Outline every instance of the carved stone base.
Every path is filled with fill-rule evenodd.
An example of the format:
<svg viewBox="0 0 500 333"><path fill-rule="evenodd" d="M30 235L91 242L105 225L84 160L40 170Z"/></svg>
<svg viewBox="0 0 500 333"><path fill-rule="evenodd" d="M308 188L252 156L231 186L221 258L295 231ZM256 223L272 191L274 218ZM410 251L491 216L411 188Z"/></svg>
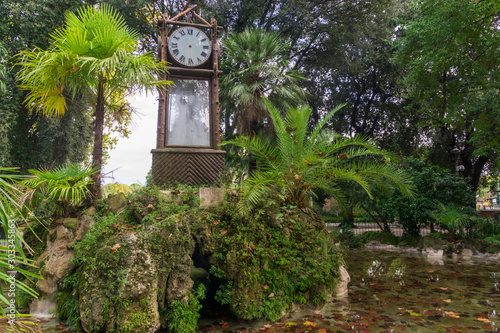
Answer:
<svg viewBox="0 0 500 333"><path fill-rule="evenodd" d="M224 167L225 151L212 149L200 148L163 148L151 150L153 156L152 177L152 185L161 185L166 184L171 185L176 183L194 186L209 185L216 185L219 181L222 172Z"/></svg>

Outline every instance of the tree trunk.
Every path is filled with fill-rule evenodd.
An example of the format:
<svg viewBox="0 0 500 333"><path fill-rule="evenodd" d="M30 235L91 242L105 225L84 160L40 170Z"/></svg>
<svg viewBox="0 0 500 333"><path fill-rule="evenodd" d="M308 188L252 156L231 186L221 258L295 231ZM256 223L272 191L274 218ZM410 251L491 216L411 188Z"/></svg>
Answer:
<svg viewBox="0 0 500 333"><path fill-rule="evenodd" d="M97 94L94 125L94 143L92 157L92 165L97 168L97 172L92 176L93 183L91 187L91 192L95 200L101 199L101 174L102 166L103 144L104 118L104 79L102 75L99 78Z"/></svg>

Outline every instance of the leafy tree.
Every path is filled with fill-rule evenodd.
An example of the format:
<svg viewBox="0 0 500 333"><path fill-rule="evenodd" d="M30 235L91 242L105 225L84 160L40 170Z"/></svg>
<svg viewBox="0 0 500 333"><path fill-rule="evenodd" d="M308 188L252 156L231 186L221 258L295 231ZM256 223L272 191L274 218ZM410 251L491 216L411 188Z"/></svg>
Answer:
<svg viewBox="0 0 500 333"><path fill-rule="evenodd" d="M4 77L7 88L4 94L0 94L0 165L9 166L19 166L23 173L31 168L50 167L71 162L81 162L87 159L92 136L91 118L87 112L88 106L77 98L69 106L69 114L61 118L47 118L38 113L29 112L22 102L26 96L27 92L18 90L15 76L20 68L14 66L16 60L12 56L26 49L32 49L36 46L46 48L49 44L49 38L48 34L63 23L65 10L72 10L81 5L81 0L19 0L15 1L0 1L0 38L5 48L6 72Z"/></svg>
<svg viewBox="0 0 500 333"><path fill-rule="evenodd" d="M66 13L66 25L51 34L51 47L47 50L38 49L21 53L20 62L22 67L19 76L22 82L21 88L31 91L25 102L34 110L40 110L48 116L64 114L67 109L67 97L62 93L66 89L71 93L71 97L75 97L77 92L82 94L94 103L94 146L92 156L92 163L99 171L93 175L93 184L92 192L96 198L100 198L100 184L103 150L104 128L106 114L113 114L128 109L126 96L138 88L151 89L159 84L166 84L156 80L154 74L165 68L165 63L156 63L151 54L137 55L137 34L128 28L121 17L110 7L104 5L99 8L87 7L78 10L78 16L70 12Z"/></svg>
<svg viewBox="0 0 500 333"><path fill-rule="evenodd" d="M267 97L270 102L281 109L285 109L296 106L305 99L305 92L297 85L303 78L298 72L289 69L289 62L283 53L288 46L281 41L277 33L269 33L259 29L247 29L241 33L228 35L223 41L223 47L224 55L223 68L225 75L222 82L221 89L224 99L229 100L225 103L226 107L233 104L236 109L234 114L237 130L239 134L250 136L256 136L270 119L263 98ZM231 135L230 122L228 118L225 123L226 127L226 136ZM224 110L227 118L231 117L233 110Z"/></svg>
<svg viewBox="0 0 500 333"><path fill-rule="evenodd" d="M420 236L420 229L425 226L429 225L431 221L429 214L440 203L446 206L455 206L466 209L475 203L475 197L466 181L462 178L452 174L447 170L434 165L428 164L414 158L407 158L402 162L402 167L410 177L415 187L415 197L411 200L402 196L396 192L386 194L382 193L375 194L377 198L376 207L366 207L373 212L380 211L386 219L393 220L397 218L402 226L405 236L414 237Z"/></svg>
<svg viewBox="0 0 500 333"><path fill-rule="evenodd" d="M379 149L364 137L345 138L339 135L322 131L324 126L339 108L332 111L308 133L308 125L311 109L306 106L299 109L293 108L289 110L286 116L281 116L278 110L269 103L266 103L276 131L276 145L265 144L259 137L240 137L235 140L222 143L237 145L246 149L258 159L260 169L256 171L246 180L241 206L244 211L253 206L262 198L274 193L280 193L286 202L301 208L307 207L311 196L315 190L321 190L339 200L343 200L343 193L342 182L349 181L355 183L362 187L371 197L370 184L387 185L396 186L399 190L407 195L411 194L411 185L406 174L386 161L390 158L389 154Z"/></svg>
<svg viewBox="0 0 500 333"><path fill-rule="evenodd" d="M393 48L391 41L395 32L395 20L404 10L403 2L398 0L364 1L351 1L261 0L255 1L241 0L209 1L209 8L226 30L240 32L250 27L257 27L266 31L279 31L282 38L289 40L290 46L287 53L291 65L305 76L306 80L298 83L309 93L308 103L312 108L311 123L316 124L319 119L336 105L347 102L346 106L336 114L328 126L340 133L368 135L372 138L385 139L384 146L393 150L413 151L418 142L418 133L414 126L409 125L415 122L415 112L411 109L402 111L400 93L400 67L392 62ZM228 119L223 125L228 128Z"/></svg>
<svg viewBox="0 0 500 333"><path fill-rule="evenodd" d="M406 66L407 70L404 80L408 91L408 96L413 102L413 106L421 110L424 119L421 123L421 128L430 128L429 137L433 143L430 158L444 167L455 168L451 149L456 146L461 150L460 162L465 168L463 175L469 177L473 192L477 189L480 176L485 168L494 169L500 156L498 150L500 142L497 134L500 127L500 93L498 83L500 78L498 68L500 61L499 47L500 43L500 8L495 0L468 1L458 0L434 1L430 0L420 0L412 2L413 16L401 23L403 37L397 40L397 61Z"/></svg>

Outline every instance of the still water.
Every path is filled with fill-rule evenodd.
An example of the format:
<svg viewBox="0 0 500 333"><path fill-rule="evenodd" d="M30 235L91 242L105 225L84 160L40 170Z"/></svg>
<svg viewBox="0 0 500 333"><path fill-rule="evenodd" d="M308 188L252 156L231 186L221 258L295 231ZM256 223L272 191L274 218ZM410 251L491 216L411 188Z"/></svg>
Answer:
<svg viewBox="0 0 500 333"><path fill-rule="evenodd" d="M228 333L233 332L301 333L310 332L326 333L337 332L499 332L500 318L500 262L496 260L479 259L463 260L446 260L427 258L416 254L394 253L379 251L351 250L345 256L351 278L348 297L334 299L318 312L308 308L278 322L248 322L213 312L210 317L200 320L198 332ZM59 330L50 329L43 332L66 331L59 325Z"/></svg>

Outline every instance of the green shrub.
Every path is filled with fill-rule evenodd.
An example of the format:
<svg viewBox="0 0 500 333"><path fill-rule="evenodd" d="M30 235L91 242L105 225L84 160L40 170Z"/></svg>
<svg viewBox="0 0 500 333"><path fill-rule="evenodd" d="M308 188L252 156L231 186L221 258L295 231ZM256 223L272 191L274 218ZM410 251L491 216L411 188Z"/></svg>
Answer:
<svg viewBox="0 0 500 333"><path fill-rule="evenodd" d="M488 237L484 238L484 242L485 241L490 244L496 245L500 245L500 234L495 234L497 235L492 235Z"/></svg>
<svg viewBox="0 0 500 333"><path fill-rule="evenodd" d="M383 211L385 216L392 220L398 218L404 232L404 237L419 237L421 228L430 224L433 220L429 215L430 211L434 210L437 204L441 203L446 206L471 207L475 205L475 196L470 187L464 178L454 175L447 170L421 161L414 158L406 158L402 163L401 167L407 171L413 181L415 188L416 196L412 199L402 196L399 192L394 192L389 195L381 193L377 201L377 207Z"/></svg>
<svg viewBox="0 0 500 333"><path fill-rule="evenodd" d="M198 319L200 316L199 311L202 307L200 303L205 297L206 287L201 283L195 291L189 297L189 304L184 304L178 301L173 302L166 317L166 320L168 324L168 328L175 333L191 333L196 331Z"/></svg>
<svg viewBox="0 0 500 333"><path fill-rule="evenodd" d="M463 234L464 230L470 223L470 216L467 211L464 207L459 207L452 205L445 206L444 204L438 202L437 209L428 212L429 216L435 219L438 224L449 232L449 233L454 234L458 231L459 234Z"/></svg>
<svg viewBox="0 0 500 333"><path fill-rule="evenodd" d="M500 235L500 223L494 220L495 219L477 217L473 217L471 225L470 230L471 237L476 238L483 239L491 236Z"/></svg>
<svg viewBox="0 0 500 333"><path fill-rule="evenodd" d="M76 163L58 167L51 170L44 169L36 170L28 170L34 176L23 182L25 186L33 188L38 195L42 195L58 205L59 209L56 212L66 217L69 216L69 210L70 206L75 206L81 204L90 194L89 187L92 183L91 176L97 172L97 168L93 168L89 165L85 166Z"/></svg>

